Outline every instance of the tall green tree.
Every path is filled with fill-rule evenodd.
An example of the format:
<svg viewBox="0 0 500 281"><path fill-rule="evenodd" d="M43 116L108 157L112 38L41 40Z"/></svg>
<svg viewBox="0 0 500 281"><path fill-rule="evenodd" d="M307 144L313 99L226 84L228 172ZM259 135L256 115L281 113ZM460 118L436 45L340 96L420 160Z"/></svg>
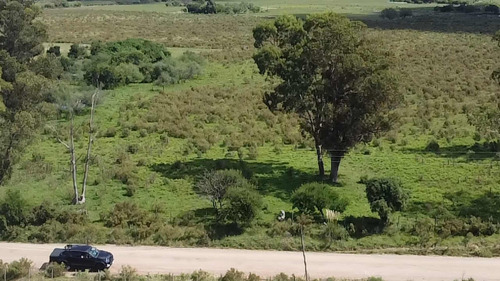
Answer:
<svg viewBox="0 0 500 281"><path fill-rule="evenodd" d="M377 47L377 43L367 37L365 25L360 22L350 20L345 17L331 13L310 16L304 21L292 16L280 16L276 20L258 25L253 31L255 46L259 51L253 56L261 74L266 75L276 84L272 92L265 95L264 102L272 111L296 112L301 118L301 129L311 135L315 142L320 176L324 176L323 154L325 149L330 154L332 167L330 177L333 182L337 182L340 162L347 151L359 142L368 142L375 134L389 129L392 122L390 113L401 102L401 96L397 91L396 78L390 73L388 55Z"/></svg>
<svg viewBox="0 0 500 281"><path fill-rule="evenodd" d="M0 64L2 68L1 79L6 82L1 83L0 93L2 98L3 107L0 111L0 183L4 182L9 177L12 167L22 149L26 146L41 122L44 110L44 102L48 97L51 84L49 80L28 70L28 65L33 58L43 52L42 42L46 41L47 36L45 28L41 23L33 21L40 13L40 9L30 1L12 0L0 1Z"/></svg>
<svg viewBox="0 0 500 281"><path fill-rule="evenodd" d="M7 51L14 58L21 63L25 63L29 61L35 56L41 54L44 50L42 43L46 41L47 37L46 27L42 23L34 21L41 13L41 9L37 6L35 6L33 1L15 0L0 1L0 49Z"/></svg>

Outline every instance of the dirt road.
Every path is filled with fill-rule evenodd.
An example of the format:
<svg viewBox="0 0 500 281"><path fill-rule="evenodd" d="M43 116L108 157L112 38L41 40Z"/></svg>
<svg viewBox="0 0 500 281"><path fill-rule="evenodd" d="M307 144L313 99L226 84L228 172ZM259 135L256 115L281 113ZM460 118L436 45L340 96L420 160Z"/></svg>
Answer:
<svg viewBox="0 0 500 281"><path fill-rule="evenodd" d="M500 280L500 258L472 258L425 256L339 254L329 253L307 253L307 259L309 275L313 277L322 277L363 278L371 276L379 276L389 281L420 280L439 281L443 280L450 281L473 277L476 281L485 280ZM225 249L148 247L144 246L133 247L127 246L104 245L98 247L114 253L115 261L111 271L117 272L124 265L130 265L136 268L141 273L190 273L196 270L201 269L217 274L225 273L229 268L235 268L247 272L253 272L263 277L277 274L282 272L304 276L302 253L296 252L262 251ZM36 244L0 243L0 258L4 261L10 261L25 257L33 261L38 267L47 261L52 249L64 245L50 244Z"/></svg>

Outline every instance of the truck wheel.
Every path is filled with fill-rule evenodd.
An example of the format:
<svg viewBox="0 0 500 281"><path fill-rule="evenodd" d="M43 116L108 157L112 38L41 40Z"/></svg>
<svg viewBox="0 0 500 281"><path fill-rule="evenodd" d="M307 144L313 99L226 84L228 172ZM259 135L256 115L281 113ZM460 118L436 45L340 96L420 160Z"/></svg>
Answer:
<svg viewBox="0 0 500 281"><path fill-rule="evenodd" d="M103 271L107 268L106 264L100 264L98 267L98 271Z"/></svg>

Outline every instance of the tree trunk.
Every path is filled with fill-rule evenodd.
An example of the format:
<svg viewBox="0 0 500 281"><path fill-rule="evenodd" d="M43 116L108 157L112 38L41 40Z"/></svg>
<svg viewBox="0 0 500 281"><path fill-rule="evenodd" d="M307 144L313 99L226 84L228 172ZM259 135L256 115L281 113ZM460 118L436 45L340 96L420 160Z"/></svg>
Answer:
<svg viewBox="0 0 500 281"><path fill-rule="evenodd" d="M325 172L323 158L322 146L320 144L316 144L317 160L318 161L319 175L320 178L323 179L325 175Z"/></svg>
<svg viewBox="0 0 500 281"><path fill-rule="evenodd" d="M11 168L11 155L13 147L13 136L10 136L9 144L4 154L3 158L1 162L0 171L0 185L3 185L5 180L9 177L10 172Z"/></svg>
<svg viewBox="0 0 500 281"><path fill-rule="evenodd" d="M78 204L79 202L78 190L77 181L77 173L76 158L75 154L74 137L74 117L72 111L70 116L71 120L70 127L70 140L69 149L71 157L71 168L73 185L74 191L74 195L73 204Z"/></svg>
<svg viewBox="0 0 500 281"><path fill-rule="evenodd" d="M80 204L84 204L86 200L86 188L88 176L89 166L91 154L91 150L93 141L94 132L93 121L95 109L96 97L98 92L96 89L96 91L92 96L92 102L90 118L89 123L89 135L88 142L87 153L85 161L84 174L82 192L80 200L78 203Z"/></svg>
<svg viewBox="0 0 500 281"><path fill-rule="evenodd" d="M330 151L331 162L331 166L330 179L333 183L337 183L338 181L338 172L341 160L343 158L344 154L344 152L342 151L332 151L331 153Z"/></svg>

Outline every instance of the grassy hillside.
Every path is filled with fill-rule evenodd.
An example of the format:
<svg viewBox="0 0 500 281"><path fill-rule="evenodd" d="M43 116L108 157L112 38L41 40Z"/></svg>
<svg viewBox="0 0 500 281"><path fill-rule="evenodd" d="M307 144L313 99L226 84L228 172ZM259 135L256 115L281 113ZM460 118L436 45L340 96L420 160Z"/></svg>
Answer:
<svg viewBox="0 0 500 281"><path fill-rule="evenodd" d="M200 245L255 248L298 249L300 242L288 225L277 223L275 217L281 209L292 213L291 194L299 185L316 180L316 159L309 140L300 135L297 117L271 114L260 99L267 86L250 57L253 52L252 28L264 19L262 15L250 16L166 14L155 9L147 10L139 5L46 10L42 21L49 25L50 41L88 43L95 39L110 41L127 38L140 37L163 43L168 47L193 48L208 58L202 77L161 89L149 84L131 85L102 93L96 116L99 137L95 143L86 208L90 221L82 226L69 226L74 235L62 234L64 226L54 223L19 233L15 240L45 241L32 233L46 232L50 240L104 243L136 243L176 245ZM495 224L500 220L496 210L500 191L500 168L498 148L492 149L486 141L475 136L475 129L467 123L467 114L477 106L489 103L500 91L500 87L488 78L498 63L499 51L488 32L500 28L500 19L487 16L441 16L428 20L433 14L396 21L370 20L370 36L382 38L385 48L394 53L394 68L398 72L405 103L398 111L401 116L399 128L365 145L359 145L344 158L340 170L340 185L333 187L351 202L343 216L343 224L359 226L378 217L370 210L360 178L364 176L398 177L412 193L408 210L393 217L394 224L383 232L369 228L347 240L325 246L322 225L312 226L308 240L312 249L319 250L353 250L438 245L434 253L488 255L500 253L499 234L464 239L461 235L441 236L431 230L433 225L444 222L438 214L445 208L465 221L472 215ZM210 230L205 225L214 218L209 202L194 192L193 185L204 169L237 168L252 177L264 199L264 209L255 223L243 232L230 234L228 229ZM31 207L48 200L62 209L80 209L67 205L71 200L71 181L68 164L70 156L47 128L24 154L7 186L0 188L0 195L8 189L20 189ZM111 212L115 204L123 201L134 202L141 209L155 214L167 225L156 231L165 237L157 240L153 230L137 235L138 228L113 229L104 227L104 217ZM353 2L341 1L269 2L269 9L274 8L281 13L307 13L335 7L351 14L368 14L392 4L382 1ZM77 138L79 159L82 164L86 141L82 125ZM440 149L434 152L425 149L432 139L439 143ZM60 121L50 125L63 129L68 124ZM76 124L83 124L89 116L79 116ZM429 229L420 230L419 225L430 225ZM488 251L473 245L488 245Z"/></svg>

